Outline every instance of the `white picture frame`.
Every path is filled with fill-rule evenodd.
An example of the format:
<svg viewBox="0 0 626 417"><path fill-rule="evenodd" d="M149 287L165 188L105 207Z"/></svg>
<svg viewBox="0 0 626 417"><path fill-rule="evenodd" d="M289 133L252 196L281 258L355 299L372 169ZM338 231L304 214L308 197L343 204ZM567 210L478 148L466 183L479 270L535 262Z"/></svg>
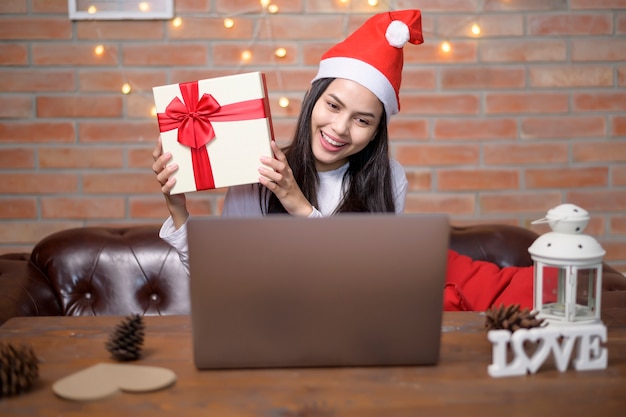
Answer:
<svg viewBox="0 0 626 417"><path fill-rule="evenodd" d="M173 18L174 14L174 0L68 0L68 9L70 20L165 20Z"/></svg>

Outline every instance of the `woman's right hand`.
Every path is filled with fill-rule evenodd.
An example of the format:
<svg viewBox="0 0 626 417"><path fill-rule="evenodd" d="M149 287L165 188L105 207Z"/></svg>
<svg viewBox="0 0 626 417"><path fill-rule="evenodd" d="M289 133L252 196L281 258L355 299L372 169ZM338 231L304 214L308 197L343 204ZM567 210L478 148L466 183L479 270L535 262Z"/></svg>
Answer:
<svg viewBox="0 0 626 417"><path fill-rule="evenodd" d="M153 161L152 168L161 187L161 190L165 198L168 209L171 215L176 230L185 223L189 215L186 205L186 199L185 194L176 194L172 195L171 191L177 181L173 175L177 170L179 166L175 163L170 163L172 156L170 152L163 153L161 137L159 137L156 145L152 153Z"/></svg>

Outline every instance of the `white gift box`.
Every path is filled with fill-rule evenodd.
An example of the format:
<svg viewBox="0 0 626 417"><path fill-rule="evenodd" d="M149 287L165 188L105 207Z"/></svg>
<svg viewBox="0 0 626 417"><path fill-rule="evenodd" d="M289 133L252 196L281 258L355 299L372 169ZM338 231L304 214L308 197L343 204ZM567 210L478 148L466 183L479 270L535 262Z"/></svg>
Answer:
<svg viewBox="0 0 626 417"><path fill-rule="evenodd" d="M163 148L163 152L172 152L172 161L180 166L175 174L176 182L171 193L176 194L243 184L258 183L261 156L272 156L270 143L274 138L264 73L254 72L155 87L153 92Z"/></svg>

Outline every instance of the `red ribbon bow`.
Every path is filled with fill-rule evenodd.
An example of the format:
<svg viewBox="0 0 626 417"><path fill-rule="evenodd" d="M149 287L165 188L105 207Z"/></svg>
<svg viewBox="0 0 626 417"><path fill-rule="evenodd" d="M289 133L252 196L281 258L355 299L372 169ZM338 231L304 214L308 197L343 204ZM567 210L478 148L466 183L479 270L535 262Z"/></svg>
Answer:
<svg viewBox="0 0 626 417"><path fill-rule="evenodd" d="M266 118L265 104L263 99L255 99L221 106L212 95L205 93L199 98L198 81L178 84L184 101L176 97L169 103L164 112L157 115L160 132L178 129L177 136L178 143L190 147L195 181L197 190L215 188L214 180L206 145L216 137L211 121L236 121Z"/></svg>

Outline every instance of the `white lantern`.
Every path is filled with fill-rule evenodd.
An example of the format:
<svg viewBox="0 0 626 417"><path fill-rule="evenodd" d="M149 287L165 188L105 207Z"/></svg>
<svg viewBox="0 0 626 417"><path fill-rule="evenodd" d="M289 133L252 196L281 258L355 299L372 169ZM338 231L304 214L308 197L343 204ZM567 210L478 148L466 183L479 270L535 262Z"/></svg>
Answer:
<svg viewBox="0 0 626 417"><path fill-rule="evenodd" d="M553 231L540 236L528 249L534 262L534 308L538 313L537 317L545 318L548 322L557 324L600 323L602 261L605 251L595 239L588 235L582 233L589 221L589 215L587 211L573 204L562 204L548 211L547 216L532 223L548 223Z"/></svg>

